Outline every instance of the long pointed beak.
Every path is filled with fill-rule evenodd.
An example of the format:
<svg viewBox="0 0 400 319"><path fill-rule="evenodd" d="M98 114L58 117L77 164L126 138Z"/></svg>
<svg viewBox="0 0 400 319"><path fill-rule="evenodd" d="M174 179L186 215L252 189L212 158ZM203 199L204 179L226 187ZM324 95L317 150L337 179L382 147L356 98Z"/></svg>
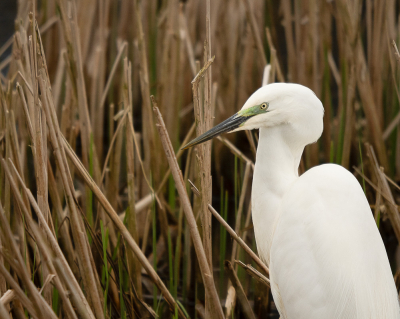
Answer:
<svg viewBox="0 0 400 319"><path fill-rule="evenodd" d="M186 145L182 147L182 150L187 149L191 147L207 141L214 137L226 132L229 132L239 127L243 123L248 120L252 116L243 116L237 113L232 116L208 131L194 139Z"/></svg>

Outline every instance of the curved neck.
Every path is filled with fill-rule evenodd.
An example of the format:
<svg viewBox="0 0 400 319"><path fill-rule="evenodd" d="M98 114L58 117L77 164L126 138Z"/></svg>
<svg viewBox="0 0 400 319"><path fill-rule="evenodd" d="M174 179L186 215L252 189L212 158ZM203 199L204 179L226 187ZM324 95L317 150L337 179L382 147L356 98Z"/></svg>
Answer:
<svg viewBox="0 0 400 319"><path fill-rule="evenodd" d="M259 141L257 151L252 190L252 214L256 239L259 255L264 256L269 256L270 247L272 243L272 238L281 202L283 196L291 185L298 177L298 169L303 151L305 147L294 147L288 143L284 137L285 132L285 128L281 126L267 128L261 128L259 132ZM269 257L265 261L269 265Z"/></svg>

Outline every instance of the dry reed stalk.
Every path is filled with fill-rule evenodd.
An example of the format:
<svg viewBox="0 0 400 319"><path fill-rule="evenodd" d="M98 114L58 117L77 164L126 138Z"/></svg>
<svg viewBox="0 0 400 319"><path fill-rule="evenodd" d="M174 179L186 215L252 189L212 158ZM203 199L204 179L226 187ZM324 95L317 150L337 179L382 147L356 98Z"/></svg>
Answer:
<svg viewBox="0 0 400 319"><path fill-rule="evenodd" d="M48 171L49 193L51 200L53 209L56 213L59 224L58 230L61 243L63 248L63 251L70 267L75 276L77 276L79 271L75 263L75 255L70 233L68 225L69 225L69 222L64 222L68 217L66 213L63 210L60 197L57 191L57 186L51 166L49 159L47 163Z"/></svg>
<svg viewBox="0 0 400 319"><path fill-rule="evenodd" d="M187 21L185 15L183 12L183 7L182 5L180 6L179 17L181 35L185 44L186 49L189 62L193 78L196 74L195 58L194 55L192 41L191 42L190 35L188 30Z"/></svg>
<svg viewBox="0 0 400 319"><path fill-rule="evenodd" d="M211 277L213 278L212 245L212 221L211 217L207 212L207 205L212 199L212 187L211 164L211 148L212 140L203 144L202 155L197 154L197 158L199 159L199 171L202 190L201 202L202 212L201 216L203 233L203 247L208 263ZM211 63L204 74L203 87L203 122L201 128L201 134L212 128L214 114L212 104L212 68ZM210 0L206 0L206 19L205 26L206 34L204 44L204 65L212 58L211 55L211 15L210 11L211 9ZM205 313L206 317L212 317L214 312L215 302L212 300L213 296L206 291L205 302ZM195 86L192 82L193 87L193 91L196 90ZM194 108L196 108L196 102L194 102ZM201 105L197 105L198 109ZM198 129L196 133L200 133Z"/></svg>
<svg viewBox="0 0 400 319"><path fill-rule="evenodd" d="M224 264L225 264L225 269L232 284L235 289L237 297L242 308L245 318L250 319L254 319L256 318L253 311L248 299L247 298L243 288L230 261L226 260Z"/></svg>
<svg viewBox="0 0 400 319"><path fill-rule="evenodd" d="M23 283L28 293L30 301L32 302L34 311L38 317L45 318L43 317L56 319L57 317L46 302L39 293L34 284L31 280L28 272L25 266L24 260L19 252L18 248L7 220L3 208L0 203L0 219L4 235L11 247L10 246L11 251L5 251L4 248L1 252L4 258L8 261ZM3 269L2 274L13 289L17 292L17 288L10 279L7 270ZM4 165L4 159L2 159L3 168L6 170L7 177L10 178L10 173ZM10 180L14 187L13 181ZM1 267L5 267L2 264Z"/></svg>
<svg viewBox="0 0 400 319"><path fill-rule="evenodd" d="M0 299L0 303L4 306L11 302L16 298L16 294L14 290L10 289L4 293Z"/></svg>
<svg viewBox="0 0 400 319"><path fill-rule="evenodd" d="M372 134L373 144L376 150L380 161L384 167L388 167L388 162L385 145L382 141L382 127L380 121L380 117L375 99L377 92L372 86L371 75L368 70L365 56L362 45L361 39L355 38L357 33L355 21L351 19L352 13L348 3L342 0L338 2L338 7L343 17L342 21L344 29L348 35L348 39L349 43L355 43L352 47L354 53L354 57L357 79L357 87L359 91L361 100L369 126Z"/></svg>
<svg viewBox="0 0 400 319"><path fill-rule="evenodd" d="M250 255L250 256L261 269L269 276L269 270L267 267L259 258L247 245L236 233L229 225L212 206L209 203L208 208L209 210L214 216L224 227L227 231L238 244L243 248L246 253Z"/></svg>
<svg viewBox="0 0 400 319"><path fill-rule="evenodd" d="M197 226L186 190L181 171L180 171L179 166L176 160L175 154L172 146L161 115L153 99L154 110L157 116L158 122L157 128L158 128L161 139L171 170L185 214L195 249L199 264L206 292L211 298L209 299L210 313L211 318L224 318L222 310L211 272L204 249L202 245L201 238Z"/></svg>
<svg viewBox="0 0 400 319"><path fill-rule="evenodd" d="M145 39L144 41L144 36L141 12L139 9L138 1L134 0L133 3L134 14L136 18L137 35L138 47L140 58L140 84L141 94L143 101L142 115L143 131L143 140L147 142L144 145L144 158L146 159L145 166L145 176L149 177L151 167L156 167L156 157L152 155L152 150L156 150L156 145L154 127L154 122L151 109L149 75Z"/></svg>
<svg viewBox="0 0 400 319"><path fill-rule="evenodd" d="M380 208L382 196L381 197L382 188L381 183L382 182L378 181L378 190L376 194L375 208L374 212L374 216L376 224L379 225L379 220Z"/></svg>
<svg viewBox="0 0 400 319"><path fill-rule="evenodd" d="M376 177L383 192L386 196L385 197L391 205L388 205L388 216L390 220L395 234L399 243L400 241L400 218L399 213L394 200L393 196L382 168L381 169L379 165L374 150L370 144L366 144L367 152L372 163L371 162Z"/></svg>
<svg viewBox="0 0 400 319"><path fill-rule="evenodd" d="M211 217L207 212L207 205L211 200L212 183L211 174L211 140L196 147L197 151L196 157L201 189L200 215L203 233L203 247L208 263L208 267L211 271L209 275L213 278L212 255L212 246L211 241L212 232ZM204 133L211 128L211 77L210 68L215 57L205 61L205 65L197 74L192 83L193 101L196 124L196 132L198 136ZM204 47L204 58L208 57L209 53L209 31L209 18L206 18L206 39ZM205 306L206 316L210 316L213 310L211 308L214 301L211 300L211 296L206 288L206 302ZM209 17L209 4L207 4L207 17Z"/></svg>
<svg viewBox="0 0 400 319"><path fill-rule="evenodd" d="M11 319L10 315L9 315L7 310L5 306L4 307L3 303L0 302L0 317L4 319Z"/></svg>
<svg viewBox="0 0 400 319"><path fill-rule="evenodd" d="M127 177L128 189L128 197L129 205L127 209L126 226L135 241L139 243L139 238L137 229L137 225L135 207L135 178L134 165L135 161L134 156L134 144L133 137L128 126L131 121L133 116L132 105L132 99L131 82L132 76L131 63L127 61L127 57L124 60L124 72L125 76L124 87L124 92L123 96L124 100L124 106L128 111L128 116L125 122L126 144ZM138 260L132 251L128 249L127 254L127 258L128 272L134 283L138 297L142 299L141 268Z"/></svg>
<svg viewBox="0 0 400 319"><path fill-rule="evenodd" d="M43 96L43 107L48 119L49 132L51 143L55 152L57 165L61 174L65 194L68 207L70 210L70 215L71 227L76 247L77 255L81 270L84 274L82 278L88 294L88 300L95 310L96 317L103 318L103 312L101 303L102 297L97 288L96 280L97 272L95 274L90 260L92 255L89 249L86 235L83 228L83 224L78 213L73 192L74 189L72 184L68 166L63 148L60 148L61 134L56 117L55 112L54 105L50 106L48 102L52 103L52 97L48 87L45 83L43 68L39 78L39 83L41 87L41 91ZM81 299L84 299L81 294Z"/></svg>
<svg viewBox="0 0 400 319"><path fill-rule="evenodd" d="M292 28L292 20L293 22L292 14L292 10L291 1L287 0L281 1L281 5L283 12L283 25L285 29L285 33L286 43L288 55L288 74L287 78L290 83L295 80L298 74L296 65L298 60L296 53Z"/></svg>
<svg viewBox="0 0 400 319"><path fill-rule="evenodd" d="M249 264L247 265L245 264L241 261L235 260L234 262L239 265L245 269L247 273L259 282L267 286L268 287L270 287L270 280L259 272Z"/></svg>
<svg viewBox="0 0 400 319"><path fill-rule="evenodd" d="M38 218L42 225L41 229L45 232L47 240L49 241L52 248L57 257L61 259L63 263L64 271L69 278L70 284L74 284L78 289L81 293L79 295L83 303L87 303L86 299L80 289L79 285L74 276L55 238L47 223L45 221L44 215L42 214L38 205L34 199L30 191L24 184L15 167L11 161L11 165L14 169L14 172L19 179L19 182L22 184L24 192L29 198L30 202L36 213ZM33 222L32 217L28 214L28 210L20 195L16 184L7 165L4 159L2 161L2 165L9 179L14 191L14 195L25 218L26 223L29 227L33 227ZM89 313L91 318L94 318L90 311ZM38 239L36 239L37 244Z"/></svg>
<svg viewBox="0 0 400 319"><path fill-rule="evenodd" d="M354 129L354 116L355 118L354 109L354 103L356 84L356 77L354 68L351 68L348 82L347 86L346 103L345 118L346 118L345 122L344 137L342 158L341 165L348 169L349 168L350 156L352 137Z"/></svg>
<svg viewBox="0 0 400 319"><path fill-rule="evenodd" d="M46 246L44 238L41 234L39 230L33 222L30 226L35 236L36 242L43 257L43 262L47 265L49 272L53 277L54 284L60 296L66 311L66 315L71 319L76 319L78 318L75 312L70 300L67 292L64 288L59 277L58 276L53 264L51 254ZM36 212L37 212L39 217L43 222L44 217L40 210L38 206ZM31 199L34 203L34 199L31 193L30 195ZM79 305L75 304L73 305L76 307ZM82 301L79 302L82 304Z"/></svg>
<svg viewBox="0 0 400 319"><path fill-rule="evenodd" d="M227 139L220 136L215 137L226 146L227 146L232 153L246 163L250 163L251 166L254 172L254 162L252 161L247 157L235 146L229 141Z"/></svg>
<svg viewBox="0 0 400 319"><path fill-rule="evenodd" d="M389 124L385 130L384 131L382 137L386 141L390 135L395 128L397 127L400 122L400 111ZM391 67L393 76L393 80L395 88L398 101L400 101L400 93L398 88L396 84L397 79L396 78L395 69L396 69L392 62L392 59L390 55L390 57ZM394 54L396 59L400 66L400 54L398 50L397 46L394 40L393 39L391 43L392 45L394 50ZM400 131L399 129L398 132Z"/></svg>
<svg viewBox="0 0 400 319"><path fill-rule="evenodd" d="M239 201L239 205L237 211L235 226L235 233L238 234L241 228L242 215L245 197L246 195L248 183L249 183L250 171L251 166L249 162L247 162L244 174L242 187ZM233 244L232 248L231 261L233 262L237 257L239 252L238 249L237 245L237 241L234 241Z"/></svg>
<svg viewBox="0 0 400 319"><path fill-rule="evenodd" d="M143 198L136 202L135 209L136 213L138 213L145 209L150 205L153 200L153 194L148 194ZM194 123L188 132L180 146L175 158L179 159L182 155L184 152L181 148L182 146L187 144L191 138L194 132L195 128L195 124ZM171 173L171 169L169 167L168 169L164 175L155 193L155 196L157 200L157 194L159 194L163 189ZM119 215L119 216L122 221L124 220L125 216L125 212ZM104 167L103 172L104 174L105 168L105 167Z"/></svg>
<svg viewBox="0 0 400 319"><path fill-rule="evenodd" d="M368 177L363 174L361 170L355 166L353 166L354 171L361 177L378 193L389 202L387 203L391 205L396 209L400 208L399 207L399 206L392 202L390 198L384 193L379 185L378 186L371 181Z"/></svg>
<svg viewBox="0 0 400 319"><path fill-rule="evenodd" d="M80 299L78 297L80 293L79 294L79 289L76 288L70 281L68 277L64 271L64 268L62 264L59 259L56 258L53 262L57 272L62 280L65 282L67 287L70 292L70 296L72 301L75 305L77 305L76 309L79 314L79 316L85 319L90 319L95 317L93 317L88 314L86 305L82 303Z"/></svg>
<svg viewBox="0 0 400 319"><path fill-rule="evenodd" d="M270 49L271 53L271 64L276 70L277 77L279 82L285 82L285 80L282 72L277 54L277 52L273 43L269 28L267 26L266 30L266 34L268 45ZM271 76L271 81L267 82L270 83L274 82L274 76Z"/></svg>
<svg viewBox="0 0 400 319"><path fill-rule="evenodd" d="M250 0L243 0L244 6L245 6L247 19L250 25L253 37L256 44L256 46L259 56L261 64L261 67L265 67L267 64L266 56L264 50L263 44L261 38L260 32L258 27L256 23L257 19L255 17L253 13L252 5Z"/></svg>
<svg viewBox="0 0 400 319"><path fill-rule="evenodd" d="M103 317L103 312L102 307L99 303L102 301L101 294L99 297L97 288L95 274L91 265L91 252L89 252L88 247L87 238L83 229L83 224L78 213L73 193L73 187L69 175L69 169L66 163L65 156L62 149L59 147L60 139L61 139L59 126L55 114L54 106L50 107L47 102L52 102L48 86L45 85L43 68L39 78L39 83L41 87L41 91L44 96L43 103L43 107L48 120L50 140L54 150L55 150L56 160L62 178L67 204L70 210L72 231L77 250L77 254L81 270L84 274L82 277L88 292L89 301L94 307L97 316ZM80 298L84 299L82 294Z"/></svg>
<svg viewBox="0 0 400 319"><path fill-rule="evenodd" d="M18 299L27 310L32 316L33 318L37 318L38 319L39 317L36 310L34 306L27 296L26 295L24 291L20 288L19 283L17 283L8 271L4 266L2 262L0 265L0 273L3 275L10 286L14 291L17 296Z"/></svg>
<svg viewBox="0 0 400 319"><path fill-rule="evenodd" d="M141 250L128 231L111 205L98 186L94 181L81 162L69 145L67 141L63 137L62 144L63 148L74 165L84 179L85 183L87 184L119 231L124 238L126 243L133 251L147 273L163 295L170 307L171 312L174 313L175 306L177 307L181 318L187 318L183 313L162 281L154 270Z"/></svg>

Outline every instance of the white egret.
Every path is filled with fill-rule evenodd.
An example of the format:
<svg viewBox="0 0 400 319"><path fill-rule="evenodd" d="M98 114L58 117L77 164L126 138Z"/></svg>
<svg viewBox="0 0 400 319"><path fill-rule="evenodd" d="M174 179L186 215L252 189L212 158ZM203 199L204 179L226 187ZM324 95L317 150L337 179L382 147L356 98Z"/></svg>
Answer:
<svg viewBox="0 0 400 319"><path fill-rule="evenodd" d="M377 319L400 318L399 301L385 248L375 223L367 200L359 183L351 173L339 165L325 164L312 168L299 177L298 172L299 163L305 146L318 140L323 130L323 105L311 90L298 84L275 83L260 88L247 101L239 112L189 143L185 148L204 142L221 133L243 130L260 129L252 189L252 216L259 257L270 267L270 278L273 297L282 319L370 318Z"/></svg>

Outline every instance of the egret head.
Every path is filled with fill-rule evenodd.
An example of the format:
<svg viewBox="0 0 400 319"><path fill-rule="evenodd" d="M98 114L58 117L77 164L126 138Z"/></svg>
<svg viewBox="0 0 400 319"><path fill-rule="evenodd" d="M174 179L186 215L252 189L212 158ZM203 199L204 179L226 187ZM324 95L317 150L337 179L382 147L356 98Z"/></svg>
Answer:
<svg viewBox="0 0 400 319"><path fill-rule="evenodd" d="M299 84L281 83L274 83L262 87L252 94L239 112L193 140L182 148L185 149L209 140L216 136L225 132L233 132L241 130L249 130L261 128L277 127L278 126L282 128L282 132L288 140L295 141L300 147L314 142L321 136L323 128L323 118L324 110L321 102L313 92L308 88Z"/></svg>

